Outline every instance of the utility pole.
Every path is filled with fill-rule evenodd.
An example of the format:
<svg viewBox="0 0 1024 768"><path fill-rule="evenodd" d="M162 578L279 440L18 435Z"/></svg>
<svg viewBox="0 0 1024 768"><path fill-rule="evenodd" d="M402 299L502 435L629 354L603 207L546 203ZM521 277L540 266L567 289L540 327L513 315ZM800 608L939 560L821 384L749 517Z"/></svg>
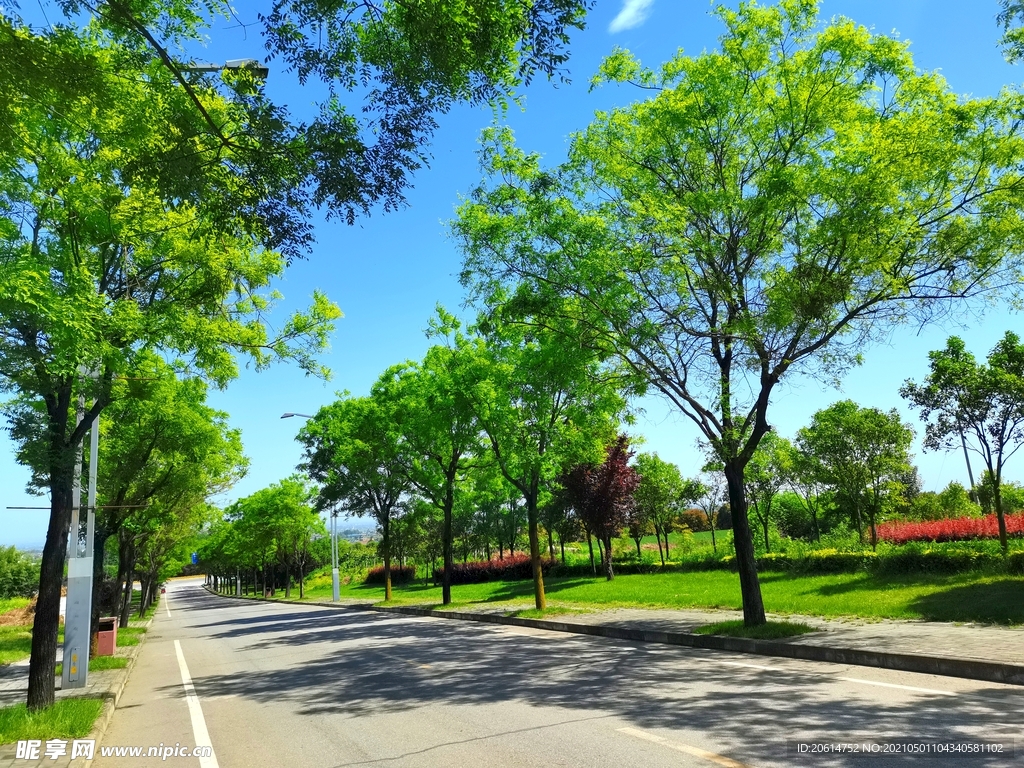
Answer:
<svg viewBox="0 0 1024 768"><path fill-rule="evenodd" d="M73 505L68 554L68 580L65 617L65 633L62 678L62 689L81 688L87 685L91 633L94 544L98 456L99 420L98 414L90 427L89 480L84 535L82 530L81 497L82 455L79 451L73 495ZM85 404L84 395L79 395L77 424L84 420Z"/></svg>

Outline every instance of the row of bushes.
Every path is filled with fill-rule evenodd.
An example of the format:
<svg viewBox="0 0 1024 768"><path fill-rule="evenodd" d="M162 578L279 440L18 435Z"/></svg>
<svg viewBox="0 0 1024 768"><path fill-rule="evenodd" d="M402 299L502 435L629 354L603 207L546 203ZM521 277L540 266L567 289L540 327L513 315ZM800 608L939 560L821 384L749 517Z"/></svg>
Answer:
<svg viewBox="0 0 1024 768"><path fill-rule="evenodd" d="M472 561L452 564L451 585L480 583L498 580L524 580L534 578L530 556L522 552L501 559L485 561ZM555 565L557 561L541 559L542 574L547 575ZM439 583L444 579L444 568L434 570L434 582Z"/></svg>
<svg viewBox="0 0 1024 768"><path fill-rule="evenodd" d="M0 547L0 599L7 599L15 597L32 597L38 588L39 578L39 563L13 546Z"/></svg>
<svg viewBox="0 0 1024 768"><path fill-rule="evenodd" d="M923 522L894 522L884 523L878 526L878 540L899 544L922 541L941 542L975 539L995 539L999 536L997 515L991 514L980 518L964 517ZM1003 516L1008 536L1024 536L1024 512Z"/></svg>

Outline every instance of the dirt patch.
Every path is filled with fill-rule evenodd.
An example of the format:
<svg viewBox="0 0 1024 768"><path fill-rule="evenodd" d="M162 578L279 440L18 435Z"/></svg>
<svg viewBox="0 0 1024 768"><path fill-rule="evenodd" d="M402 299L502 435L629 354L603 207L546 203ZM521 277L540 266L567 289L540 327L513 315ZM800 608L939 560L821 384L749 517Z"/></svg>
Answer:
<svg viewBox="0 0 1024 768"><path fill-rule="evenodd" d="M0 626L11 626L31 624L33 621L36 604L36 600L34 597L29 604L22 608L16 608L0 614Z"/></svg>

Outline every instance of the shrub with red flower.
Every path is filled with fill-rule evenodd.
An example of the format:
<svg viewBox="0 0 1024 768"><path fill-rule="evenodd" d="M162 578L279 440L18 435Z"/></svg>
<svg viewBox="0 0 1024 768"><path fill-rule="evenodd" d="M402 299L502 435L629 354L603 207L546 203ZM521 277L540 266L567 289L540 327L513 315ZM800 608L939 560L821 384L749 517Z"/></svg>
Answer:
<svg viewBox="0 0 1024 768"><path fill-rule="evenodd" d="M896 544L921 541L941 542L974 539L998 539L999 535L997 517L994 513L980 518L957 518L923 522L895 522L885 523L878 526L878 540ZM1004 516L1008 536L1024 536L1024 512Z"/></svg>
<svg viewBox="0 0 1024 768"><path fill-rule="evenodd" d="M497 559L459 563L453 563L451 585L479 583L498 580L524 580L533 578L531 559L529 555L524 553L517 553L502 559ZM546 573L554 561L541 559L542 573ZM444 568L435 570L435 580L442 580Z"/></svg>

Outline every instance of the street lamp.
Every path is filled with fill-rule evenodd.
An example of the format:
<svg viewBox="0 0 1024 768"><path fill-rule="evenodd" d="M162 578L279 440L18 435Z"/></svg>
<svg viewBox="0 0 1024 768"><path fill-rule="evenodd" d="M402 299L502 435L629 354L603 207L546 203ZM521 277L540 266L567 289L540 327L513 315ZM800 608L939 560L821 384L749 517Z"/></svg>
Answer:
<svg viewBox="0 0 1024 768"><path fill-rule="evenodd" d="M336 506L331 514L331 544L332 566L332 601L336 603L340 601L340 583L338 563L337 526L337 518L339 511ZM293 417L300 417L310 419L315 417L307 414L287 412L281 415L280 419L285 419Z"/></svg>
<svg viewBox="0 0 1024 768"><path fill-rule="evenodd" d="M182 68L184 71L205 73L208 72L217 72L225 70L233 70L248 69L252 70L255 76L263 80L267 79L269 75L269 68L261 64L258 60L250 58L227 60L224 64L204 63L200 64L196 63L188 65Z"/></svg>

